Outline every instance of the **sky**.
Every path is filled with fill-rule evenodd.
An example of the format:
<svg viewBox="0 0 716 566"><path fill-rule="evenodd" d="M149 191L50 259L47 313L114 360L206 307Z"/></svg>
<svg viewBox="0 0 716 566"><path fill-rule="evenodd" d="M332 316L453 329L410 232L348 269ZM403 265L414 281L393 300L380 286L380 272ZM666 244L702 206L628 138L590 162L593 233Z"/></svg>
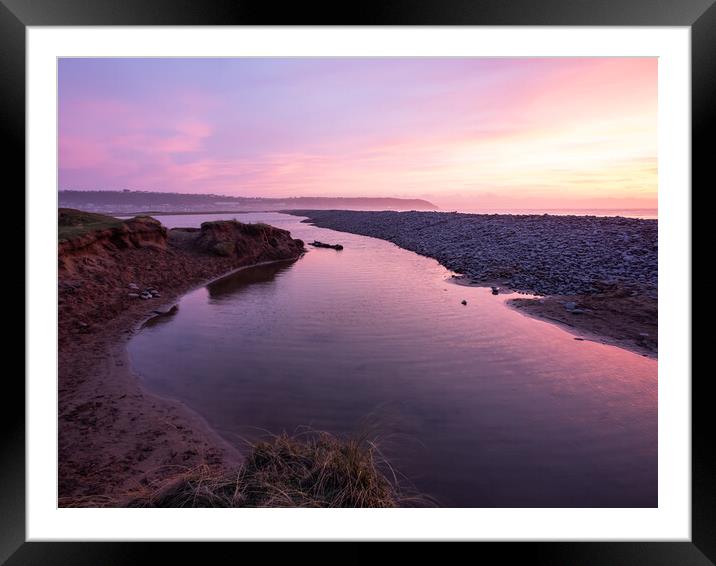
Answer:
<svg viewBox="0 0 716 566"><path fill-rule="evenodd" d="M143 190L267 197L310 196L380 196L425 198L444 208L657 208L657 58L338 58L102 59L59 59L59 189Z"/></svg>

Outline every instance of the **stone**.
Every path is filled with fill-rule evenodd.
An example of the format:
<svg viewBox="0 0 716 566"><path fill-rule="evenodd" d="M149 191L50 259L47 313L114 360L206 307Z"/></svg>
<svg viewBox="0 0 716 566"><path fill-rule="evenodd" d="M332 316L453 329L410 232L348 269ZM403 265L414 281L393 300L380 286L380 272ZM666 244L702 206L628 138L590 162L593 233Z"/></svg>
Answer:
<svg viewBox="0 0 716 566"><path fill-rule="evenodd" d="M130 298L138 298L141 296L137 293L128 293L127 297L128 296Z"/></svg>
<svg viewBox="0 0 716 566"><path fill-rule="evenodd" d="M316 240L316 241L310 243L308 244L314 247L325 248L331 248L337 250L343 250L343 246L339 244L327 244Z"/></svg>
<svg viewBox="0 0 716 566"><path fill-rule="evenodd" d="M467 305L467 301L466 300L462 300L461 303L463 305Z"/></svg>
<svg viewBox="0 0 716 566"><path fill-rule="evenodd" d="M437 259L449 270L466 274L476 281L504 280L508 288L544 295L574 295L599 293L600 289L596 282L605 280L628 285L648 296L655 296L657 281L657 221L613 217L459 214L436 212L409 212L311 211L311 220L315 225L386 239L406 249Z"/></svg>
<svg viewBox="0 0 716 566"><path fill-rule="evenodd" d="M570 301L565 303L565 309L572 311L576 309L576 303L572 301Z"/></svg>

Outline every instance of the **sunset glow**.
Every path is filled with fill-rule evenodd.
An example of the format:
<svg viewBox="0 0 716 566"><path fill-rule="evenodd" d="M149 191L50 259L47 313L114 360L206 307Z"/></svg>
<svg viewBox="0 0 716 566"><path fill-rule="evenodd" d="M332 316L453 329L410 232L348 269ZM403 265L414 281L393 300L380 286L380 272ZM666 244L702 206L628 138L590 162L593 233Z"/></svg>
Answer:
<svg viewBox="0 0 716 566"><path fill-rule="evenodd" d="M61 59L59 63L59 189L125 189L272 197L297 196L392 196L425 198L444 208L657 208L657 58L582 59L578 58L534 59L333 59Z"/></svg>

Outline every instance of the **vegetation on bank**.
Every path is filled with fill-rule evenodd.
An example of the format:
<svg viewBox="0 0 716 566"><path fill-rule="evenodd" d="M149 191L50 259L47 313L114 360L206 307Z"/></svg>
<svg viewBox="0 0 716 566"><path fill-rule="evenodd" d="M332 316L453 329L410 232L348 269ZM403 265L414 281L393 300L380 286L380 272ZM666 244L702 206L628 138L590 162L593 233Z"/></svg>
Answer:
<svg viewBox="0 0 716 566"><path fill-rule="evenodd" d="M205 465L141 489L131 495L125 505L132 507L254 507L393 507L429 504L425 496L409 495L399 484L397 475L382 455L377 445L366 439L341 439L324 432L290 436L285 433L254 445L252 451L240 468L229 472L218 472Z"/></svg>
<svg viewBox="0 0 716 566"><path fill-rule="evenodd" d="M114 217L101 214L87 212L73 209L62 208L58 210L58 240L69 239L97 230L101 230L120 226L123 221Z"/></svg>

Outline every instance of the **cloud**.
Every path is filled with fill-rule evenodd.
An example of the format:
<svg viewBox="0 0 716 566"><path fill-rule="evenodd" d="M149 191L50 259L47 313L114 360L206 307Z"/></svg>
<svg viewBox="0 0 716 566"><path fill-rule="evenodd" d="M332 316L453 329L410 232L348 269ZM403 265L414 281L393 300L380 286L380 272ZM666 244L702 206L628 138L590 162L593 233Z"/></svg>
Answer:
<svg viewBox="0 0 716 566"><path fill-rule="evenodd" d="M557 200L561 198L651 198L655 203L657 186L656 139L656 59L396 60L232 60L202 64L195 60L172 60L171 65L125 60L83 66L81 60L74 60L72 72L60 80L60 188L125 188L263 196L318 195L449 195L460 189L461 198L476 201L518 198Z"/></svg>

